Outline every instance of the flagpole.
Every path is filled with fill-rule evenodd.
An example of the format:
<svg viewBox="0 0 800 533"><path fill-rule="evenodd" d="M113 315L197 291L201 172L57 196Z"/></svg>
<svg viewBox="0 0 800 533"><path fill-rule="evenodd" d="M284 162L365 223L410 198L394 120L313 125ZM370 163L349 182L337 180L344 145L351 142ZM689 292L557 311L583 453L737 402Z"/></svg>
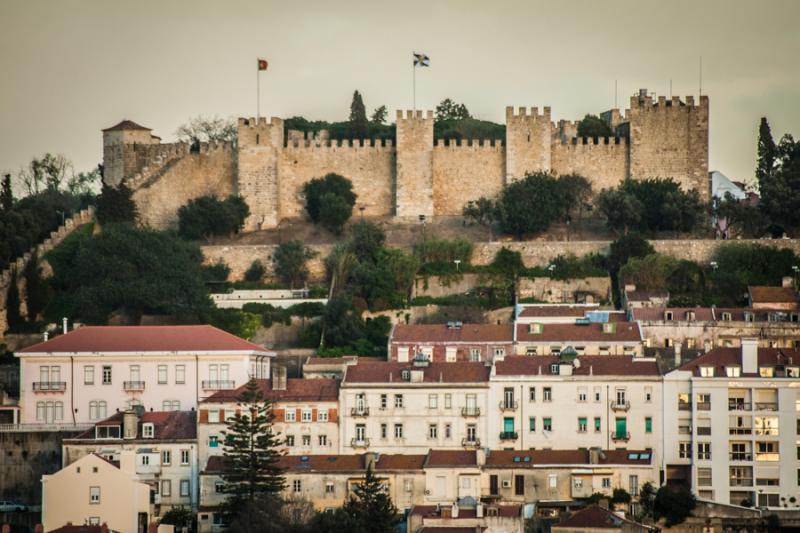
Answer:
<svg viewBox="0 0 800 533"><path fill-rule="evenodd" d="M256 122L258 123L260 119L260 70L261 72L260 65L260 61L257 57L257 111Z"/></svg>
<svg viewBox="0 0 800 533"><path fill-rule="evenodd" d="M416 80L415 82L416 66L414 61L412 58L412 71L413 99L413 107L414 113L416 110Z"/></svg>

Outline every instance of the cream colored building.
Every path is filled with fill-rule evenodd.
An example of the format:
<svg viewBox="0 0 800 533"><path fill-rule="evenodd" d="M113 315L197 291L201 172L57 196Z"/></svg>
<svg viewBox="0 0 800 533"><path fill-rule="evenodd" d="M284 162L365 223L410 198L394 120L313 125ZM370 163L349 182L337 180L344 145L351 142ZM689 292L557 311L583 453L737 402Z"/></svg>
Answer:
<svg viewBox="0 0 800 533"><path fill-rule="evenodd" d="M432 363L423 360L412 363L378 362L362 362L348 367L340 388L340 404L343 415L340 430L341 453L361 453L365 452L426 454L429 448L448 449L474 448L486 445L486 415L488 407L489 367L482 362Z"/></svg>
<svg viewBox="0 0 800 533"><path fill-rule="evenodd" d="M95 454L86 455L55 473L42 477L42 521L45 531L51 531L70 522L74 524L107 524L110 529L124 533L138 533L146 530L151 512L150 499L150 486L138 480L135 470L134 453L127 451L121 454L119 467Z"/></svg>
<svg viewBox="0 0 800 533"><path fill-rule="evenodd" d="M408 515L406 523L408 533L424 533L447 532L459 533L463 532L508 533L523 533L526 527L521 505L510 505L486 504L478 503L475 507L463 508L456 503L448 505L416 505Z"/></svg>

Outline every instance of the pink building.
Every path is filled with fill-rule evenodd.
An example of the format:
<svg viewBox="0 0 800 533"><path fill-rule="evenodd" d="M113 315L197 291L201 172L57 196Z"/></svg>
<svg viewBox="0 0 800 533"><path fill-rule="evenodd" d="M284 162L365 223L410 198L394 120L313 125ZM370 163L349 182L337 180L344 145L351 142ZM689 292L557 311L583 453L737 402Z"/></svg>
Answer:
<svg viewBox="0 0 800 533"><path fill-rule="evenodd" d="M270 359L276 354L260 346L208 325L188 326L87 326L16 352L20 360L20 389L21 423L61 425L87 424L102 420L115 413L140 405L148 411L172 411L196 409L200 401L221 390L233 390L247 382L250 377L265 378L270 377Z"/></svg>
<svg viewBox="0 0 800 533"><path fill-rule="evenodd" d="M464 324L460 322L451 322L447 324L423 325L413 325L399 324L394 327L389 337L389 361L408 362L417 357L424 358L431 362L487 361L496 356L500 357L512 353L513 343L513 329L511 324Z"/></svg>

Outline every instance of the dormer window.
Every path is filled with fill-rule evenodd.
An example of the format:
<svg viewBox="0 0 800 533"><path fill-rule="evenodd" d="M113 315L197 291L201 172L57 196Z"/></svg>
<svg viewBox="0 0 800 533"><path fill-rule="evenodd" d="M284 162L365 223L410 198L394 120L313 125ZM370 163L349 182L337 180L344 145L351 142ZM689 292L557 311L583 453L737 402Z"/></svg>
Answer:
<svg viewBox="0 0 800 533"><path fill-rule="evenodd" d="M691 321L695 320L695 312L693 311L687 311L685 315L687 321Z"/></svg>
<svg viewBox="0 0 800 533"><path fill-rule="evenodd" d="M550 372L551 374L558 375L559 373L559 365L557 364L551 364L550 368Z"/></svg>
<svg viewBox="0 0 800 533"><path fill-rule="evenodd" d="M528 330L529 334L541 334L543 330L543 325L539 323L531 323L533 324L529 324Z"/></svg>
<svg viewBox="0 0 800 533"><path fill-rule="evenodd" d="M712 366L700 366L700 373L701 377L714 377L714 367Z"/></svg>
<svg viewBox="0 0 800 533"><path fill-rule="evenodd" d="M154 425L151 423L144 423L142 426L142 437L145 438L154 438Z"/></svg>
<svg viewBox="0 0 800 533"><path fill-rule="evenodd" d="M665 321L672 321L673 319L673 312L671 311L665 311L664 316Z"/></svg>
<svg viewBox="0 0 800 533"><path fill-rule="evenodd" d="M725 368L727 377L740 377L741 375L741 368L738 366L728 366L726 367Z"/></svg>
<svg viewBox="0 0 800 533"><path fill-rule="evenodd" d="M800 377L800 367L796 367L796 366L791 367L787 366L786 369L786 376L789 377L793 377L795 378Z"/></svg>
<svg viewBox="0 0 800 533"><path fill-rule="evenodd" d="M732 314L729 312L723 312L722 315L722 321L731 321L732 319Z"/></svg>
<svg viewBox="0 0 800 533"><path fill-rule="evenodd" d="M602 324L602 329L603 333L608 334L612 334L616 333L616 323L611 322L607 322Z"/></svg>
<svg viewBox="0 0 800 533"><path fill-rule="evenodd" d="M121 434L120 426L96 426L96 439L119 439Z"/></svg>
<svg viewBox="0 0 800 533"><path fill-rule="evenodd" d="M753 313L747 312L744 313L744 318L745 322L754 322L754 317Z"/></svg>

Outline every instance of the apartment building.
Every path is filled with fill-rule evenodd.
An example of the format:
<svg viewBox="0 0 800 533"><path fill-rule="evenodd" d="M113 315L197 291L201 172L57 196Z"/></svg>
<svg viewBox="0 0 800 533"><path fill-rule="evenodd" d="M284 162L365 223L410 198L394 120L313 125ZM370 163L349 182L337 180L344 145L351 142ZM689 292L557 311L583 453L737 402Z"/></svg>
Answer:
<svg viewBox="0 0 800 533"><path fill-rule="evenodd" d="M523 533L525 529L525 520L522 505L505 505L477 503L474 508L463 508L456 503L448 505L415 505L408 514L406 521L406 531L416 533L469 533L480 532L503 533Z"/></svg>
<svg viewBox="0 0 800 533"><path fill-rule="evenodd" d="M85 424L104 420L113 413L141 406L147 410L172 411L196 409L200 401L220 390L231 390L247 382L250 376L269 378L270 360L275 353L211 326L85 326L19 351L15 354L20 360L20 392L21 424Z"/></svg>
<svg viewBox="0 0 800 533"><path fill-rule="evenodd" d="M360 453L367 452L425 454L429 448L458 449L487 446L486 415L489 406L488 399L490 365L479 362L445 363L429 362L425 359L417 359L412 363L388 362L363 362L347 367L344 379L341 383L339 401L343 415L340 431L341 453Z"/></svg>
<svg viewBox="0 0 800 533"><path fill-rule="evenodd" d="M338 381L329 378L309 379L287 378L286 369L281 366L274 366L272 379L256 380L261 394L271 402L274 415L273 429L282 439L282 450L289 454L327 454L339 452L339 416ZM239 411L238 398L245 389L245 385L233 391L220 391L200 403L198 421L198 438L200 445L200 464L205 466L210 456L223 455L224 431L226 427L226 421Z"/></svg>
<svg viewBox="0 0 800 533"><path fill-rule="evenodd" d="M558 356L511 356L495 361L489 382L488 447L521 450L596 448L607 449L647 449L658 450L661 436L661 378L655 359L641 357L614 355L577 357L563 352Z"/></svg>
<svg viewBox="0 0 800 533"><path fill-rule="evenodd" d="M419 358L438 363L445 362L467 362L488 361L497 356L501 356L512 352L513 342L512 326L508 324L466 324L456 321L445 324L398 324L393 327L389 339L389 360L404 363Z"/></svg>
<svg viewBox="0 0 800 533"><path fill-rule="evenodd" d="M133 473L137 480L147 485L154 504L153 516L161 516L171 508L180 506L196 510L198 502L198 455L196 411L144 412L141 408L115 414L108 418L95 424L91 429L73 438L65 439L62 444L63 467L68 467L85 456L93 454L101 457L114 464L121 464L123 452L133 457Z"/></svg>
<svg viewBox="0 0 800 533"><path fill-rule="evenodd" d="M800 350L760 348L756 338L741 339L741 348L716 348L664 375L664 459L667 482L688 484L701 498L727 504L746 504L775 509L793 504L800 492Z"/></svg>

